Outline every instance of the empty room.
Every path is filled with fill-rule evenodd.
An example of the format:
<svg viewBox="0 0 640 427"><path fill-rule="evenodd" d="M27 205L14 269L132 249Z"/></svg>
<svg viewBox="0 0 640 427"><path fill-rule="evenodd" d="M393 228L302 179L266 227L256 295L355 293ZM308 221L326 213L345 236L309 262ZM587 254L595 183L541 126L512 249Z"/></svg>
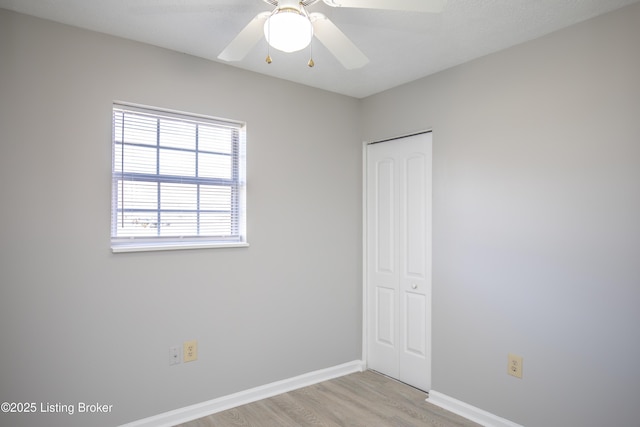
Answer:
<svg viewBox="0 0 640 427"><path fill-rule="evenodd" d="M132 427L245 425L266 426L323 425L553 427L640 426L640 3L636 0L323 0L287 1L265 0L0 0L0 427ZM313 400L317 391L329 400L310 409L279 407L278 395ZM301 37L276 37L285 17L302 25ZM258 402L275 418L253 418L237 409ZM409 396L417 396L415 409L397 410ZM401 403L389 404L388 394L398 389ZM379 395L385 403L356 403Z"/></svg>

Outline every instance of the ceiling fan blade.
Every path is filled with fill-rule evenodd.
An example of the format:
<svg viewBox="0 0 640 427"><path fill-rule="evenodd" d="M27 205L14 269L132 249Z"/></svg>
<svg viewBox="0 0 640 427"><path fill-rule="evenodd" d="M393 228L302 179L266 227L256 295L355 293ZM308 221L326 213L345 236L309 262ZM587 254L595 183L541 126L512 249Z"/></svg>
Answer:
<svg viewBox="0 0 640 427"><path fill-rule="evenodd" d="M328 5L334 7L359 8L380 9L402 11L411 11L437 13L442 12L446 4L447 0L322 0Z"/></svg>
<svg viewBox="0 0 640 427"><path fill-rule="evenodd" d="M218 56L218 59L226 61L241 61L263 36L264 32L263 28L266 20L269 16L271 12L262 12L252 19L252 20L231 42Z"/></svg>
<svg viewBox="0 0 640 427"><path fill-rule="evenodd" d="M367 64L369 60L345 34L323 14L319 13L312 13L310 16L313 26L314 34L318 39L339 61L347 69L357 69Z"/></svg>

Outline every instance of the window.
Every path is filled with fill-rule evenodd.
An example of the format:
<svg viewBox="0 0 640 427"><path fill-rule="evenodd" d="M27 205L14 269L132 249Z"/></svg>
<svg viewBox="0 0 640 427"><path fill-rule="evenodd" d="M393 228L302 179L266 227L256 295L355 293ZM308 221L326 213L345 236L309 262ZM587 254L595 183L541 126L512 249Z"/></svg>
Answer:
<svg viewBox="0 0 640 427"><path fill-rule="evenodd" d="M179 113L154 110L121 104L113 104L111 248L115 252L225 246L246 246L244 199L244 127L239 123Z"/></svg>

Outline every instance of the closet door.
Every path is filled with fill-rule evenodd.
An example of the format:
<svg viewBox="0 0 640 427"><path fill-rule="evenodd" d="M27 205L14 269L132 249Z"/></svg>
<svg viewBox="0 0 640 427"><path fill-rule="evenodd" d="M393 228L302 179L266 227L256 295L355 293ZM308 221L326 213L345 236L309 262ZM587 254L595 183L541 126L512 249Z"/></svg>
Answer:
<svg viewBox="0 0 640 427"><path fill-rule="evenodd" d="M366 200L366 280L365 289L367 297L367 363L370 368L426 391L431 388L431 155L432 143L431 132L389 141L367 145Z"/></svg>

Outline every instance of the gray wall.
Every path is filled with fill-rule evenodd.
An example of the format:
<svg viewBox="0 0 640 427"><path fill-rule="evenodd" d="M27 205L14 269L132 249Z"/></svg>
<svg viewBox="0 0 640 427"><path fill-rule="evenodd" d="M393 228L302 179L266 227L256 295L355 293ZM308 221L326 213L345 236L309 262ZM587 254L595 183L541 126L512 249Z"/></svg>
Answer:
<svg viewBox="0 0 640 427"><path fill-rule="evenodd" d="M640 308L640 49L640 5L635 5L577 26L360 101L272 79L160 49L0 11L0 400L64 403L99 401L114 405L114 413L105 416L25 415L16 417L0 414L0 426L115 425L361 357L361 128L367 141L434 127L434 235L433 388L438 391L527 426L567 426L636 425L640 415L636 397L640 394ZM114 99L246 121L248 125L248 229L251 248L112 255L109 249L110 145L110 107ZM168 367L168 347L193 338L199 339L199 362ZM524 355L524 378L520 380L505 375L508 352ZM282 111L303 112L296 121L278 124Z"/></svg>
<svg viewBox="0 0 640 427"><path fill-rule="evenodd" d="M0 389L0 400L53 403L100 402L114 405L111 415L0 415L1 426L113 426L279 380L361 358L361 146L358 100L261 76L180 54L0 10ZM109 241L110 218L111 108L114 99L244 121L248 123L248 248L112 254ZM191 339L199 340L199 361L169 367L169 347Z"/></svg>
<svg viewBox="0 0 640 427"><path fill-rule="evenodd" d="M640 95L640 3L559 32L366 99L363 103L363 131L366 140L374 140L432 127L434 131L433 389L526 426L636 426L640 419ZM507 353L524 356L522 381L506 375Z"/></svg>

